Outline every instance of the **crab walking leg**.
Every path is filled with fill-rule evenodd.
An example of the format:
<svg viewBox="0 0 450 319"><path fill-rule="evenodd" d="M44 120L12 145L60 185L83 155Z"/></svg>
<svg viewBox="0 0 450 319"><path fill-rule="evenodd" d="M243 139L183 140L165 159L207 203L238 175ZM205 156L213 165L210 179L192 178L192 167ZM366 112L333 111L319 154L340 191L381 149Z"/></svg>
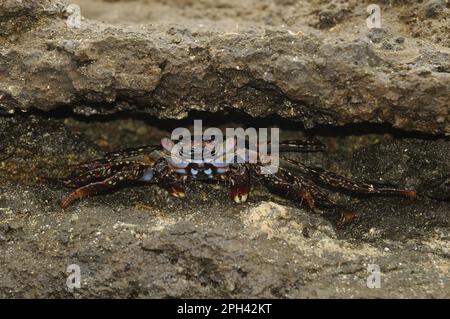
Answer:
<svg viewBox="0 0 450 319"><path fill-rule="evenodd" d="M354 213L339 205L330 200L327 195L318 188L313 181L307 179L300 175L296 175L284 169L280 169L276 175L267 175L263 177L263 182L267 187L276 191L285 197L296 201L305 202L312 211L315 211L317 207L331 209L332 209L334 214L336 212L340 214L340 218L338 222L339 225L347 223L354 219L355 215Z"/></svg>
<svg viewBox="0 0 450 319"><path fill-rule="evenodd" d="M303 139L301 140L289 140L281 141L278 146L278 151L281 152L317 152L324 151L327 147L322 143L315 139ZM270 142L267 149L269 155L272 151L272 148Z"/></svg>
<svg viewBox="0 0 450 319"><path fill-rule="evenodd" d="M60 180L68 187L73 187L75 188L95 182L100 181L115 175L126 165L132 163L128 161L119 163L102 164L95 162L90 163L89 169L88 166L82 170L76 170L69 176Z"/></svg>
<svg viewBox="0 0 450 319"><path fill-rule="evenodd" d="M105 161L116 160L121 159L128 158L141 155L145 152L146 154L150 154L155 151L158 150L162 149L162 146L158 144L159 145L156 144L152 145L148 145L142 146L138 148L130 148L126 149L116 152L107 153L102 160Z"/></svg>
<svg viewBox="0 0 450 319"><path fill-rule="evenodd" d="M307 175L329 186L347 191L358 193L367 194L396 195L400 195L408 197L416 198L416 190L406 190L380 186L363 182L356 182L335 173L327 171L321 168L307 166L299 162L289 159L284 158L284 160L294 165Z"/></svg>
<svg viewBox="0 0 450 319"><path fill-rule="evenodd" d="M417 194L415 190L406 190L380 186L363 182L359 182L353 181L335 173L321 169L314 168L315 176L322 182L333 187L352 192L367 194L395 195L400 195L408 197L415 198Z"/></svg>
<svg viewBox="0 0 450 319"><path fill-rule="evenodd" d="M159 187L160 187L166 190L171 195L177 198L183 198L186 196L185 191L185 187L184 182L186 178L185 176L176 176L175 174L171 174L169 175L164 175L160 178L159 178L157 183Z"/></svg>
<svg viewBox="0 0 450 319"><path fill-rule="evenodd" d="M134 180L139 180L142 176L145 169L141 167L135 167L137 168L124 171L120 172L108 178L103 181L91 183L77 189L62 200L61 205L62 208L67 208L70 204L79 199L92 195L94 195L106 190L112 189L123 183L127 181Z"/></svg>
<svg viewBox="0 0 450 319"><path fill-rule="evenodd" d="M164 189L169 192L173 196L179 198L185 198L185 182L187 178L187 175L181 175L176 173L170 166L166 159L162 158L155 162L153 167L154 181L160 187Z"/></svg>
<svg viewBox="0 0 450 319"><path fill-rule="evenodd" d="M340 205L331 200L326 193L319 189L313 181L305 179L301 176L296 175L296 176L302 184L308 191L312 195L315 200L317 207L324 208L328 210L333 210L329 213L337 213L341 215L338 221L338 225L343 225L348 223L352 221L355 217L355 213Z"/></svg>
<svg viewBox="0 0 450 319"><path fill-rule="evenodd" d="M60 179L60 181L69 187L78 187L110 177L120 171L123 167L135 164L145 164L135 160L130 160L130 158L142 156L143 152L149 154L161 148L159 145L146 145L148 146L143 146L137 149L127 149L114 153L109 153L103 158L87 162L83 162L75 166L71 175L66 178Z"/></svg>
<svg viewBox="0 0 450 319"><path fill-rule="evenodd" d="M250 172L246 165L234 168L232 166L228 173L226 179L229 181L232 199L237 203L243 203L247 201L248 195L250 191Z"/></svg>
<svg viewBox="0 0 450 319"><path fill-rule="evenodd" d="M279 151L282 152L317 152L322 151L326 149L325 145L319 141L315 139L305 139L301 140L288 140L280 142L279 147Z"/></svg>
<svg viewBox="0 0 450 319"><path fill-rule="evenodd" d="M276 174L259 175L263 184L268 188L274 191L287 198L306 203L311 210L314 210L316 206L316 203L312 193L306 188L302 184L298 178L288 171L284 169L280 168Z"/></svg>

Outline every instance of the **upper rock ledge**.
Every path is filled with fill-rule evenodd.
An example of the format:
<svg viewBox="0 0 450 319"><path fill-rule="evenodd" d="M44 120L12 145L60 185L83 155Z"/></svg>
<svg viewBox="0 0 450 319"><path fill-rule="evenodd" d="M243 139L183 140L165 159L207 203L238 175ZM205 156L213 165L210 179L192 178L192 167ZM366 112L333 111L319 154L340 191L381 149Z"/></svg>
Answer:
<svg viewBox="0 0 450 319"><path fill-rule="evenodd" d="M348 28L323 30L323 23L316 27L295 24L278 26L249 24L228 32L218 25L200 26L181 20L179 24L114 25L83 19L79 28L68 27L65 5L58 1L0 1L0 108L11 113L18 109L25 111L33 108L48 111L65 105L82 114L111 113L124 110L147 113L162 118L184 118L191 109L214 112L226 109L241 110L253 116L279 115L283 117L302 121L306 127L322 124L340 125L360 122L389 123L398 128L436 134L450 134L450 48L444 44L397 33L396 27L387 26L382 29L366 29L364 10L355 21L360 23L359 32L350 32ZM434 15L428 15L423 19L435 19ZM444 14L448 15L449 8L443 8Z"/></svg>

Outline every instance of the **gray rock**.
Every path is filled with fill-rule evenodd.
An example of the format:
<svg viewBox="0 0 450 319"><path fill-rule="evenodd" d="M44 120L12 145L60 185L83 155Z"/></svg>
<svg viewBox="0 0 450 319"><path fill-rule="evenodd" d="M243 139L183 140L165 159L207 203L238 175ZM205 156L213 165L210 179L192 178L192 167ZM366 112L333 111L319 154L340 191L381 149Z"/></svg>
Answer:
<svg viewBox="0 0 450 319"><path fill-rule="evenodd" d="M69 28L66 23L67 15L60 2L38 2L26 0L21 2L7 1L1 19L8 26L0 39L0 108L6 111L38 109L47 111L65 107L86 115L112 113L123 111L148 114L162 118L185 118L191 110L214 112L225 110L240 110L255 117L277 114L283 117L300 121L308 128L318 124L343 124L363 122L388 123L397 128L437 134L450 132L449 115L450 75L445 68L436 68L430 62L420 66L409 63L418 58L417 41L408 41L409 35L405 35L405 47L397 55L385 55L384 51L396 45L394 41L379 48L365 37L355 38L354 34L315 30L296 19L291 26L257 24L245 24L237 32L231 31L224 22L214 27L202 26L184 17L180 17L183 26L172 24L135 25L129 26L106 24L84 19L80 28ZM350 15L340 22L345 25L347 20L357 23L359 34L368 33L363 20ZM431 56L448 56L448 47L428 46ZM365 12L364 6L359 5L350 12Z"/></svg>
<svg viewBox="0 0 450 319"><path fill-rule="evenodd" d="M174 199L155 186L128 187L113 193L92 197L76 203L64 211L59 208L60 198L71 190L43 181L42 177L63 176L69 169L66 165L102 155L95 143L103 135L108 139L100 143L114 149L141 143L152 133L155 138L155 129L139 121L119 120L108 123L17 116L13 118L1 118L0 134L9 137L0 154L0 297L205 297L328 298L389 297L400 298L449 297L449 222L450 202L429 198L427 192L434 184L425 180L449 171L450 143L444 140L424 141L413 139L400 139L362 147L349 158L343 151L303 158L306 162L338 171L353 178L419 188L419 199L334 196L337 201L355 211L358 217L352 225L338 229L321 215L312 213L301 206L273 195L255 185L248 203L239 206L230 201L228 189L206 184L189 184L186 200ZM81 289L69 289L66 284L68 265L79 265L81 272ZM377 265L381 271L381 288L368 288L367 283L372 265ZM342 151L346 145L356 145L352 136L341 138ZM285 132L295 138L297 131Z"/></svg>
<svg viewBox="0 0 450 319"><path fill-rule="evenodd" d="M425 17L430 18L436 18L441 12L445 10L446 4L449 1L439 0L430 0L425 3L424 6Z"/></svg>
<svg viewBox="0 0 450 319"><path fill-rule="evenodd" d="M308 1L201 1L185 7L176 2L77 0L84 15L80 27L68 27L67 20L71 13L61 1L5 0L0 6L0 297L166 297L369 298L446 298L450 297L449 275L450 209L448 186L450 143L440 135L432 136L421 133L450 134L449 98L450 92L448 9L434 6L437 1L384 0L382 4L382 30L367 30L365 22L367 2L355 1L312 2ZM66 175L73 163L102 156L105 152L155 142L185 122L166 120L187 118L191 112L217 126L281 126L283 138L296 139L307 133L318 135L330 147L327 153L291 155L298 159L356 179L417 189L420 196L415 200L392 197L349 196L331 192L332 199L354 211L358 218L347 227L337 228L328 214L314 214L298 203L287 201L254 184L247 204L234 205L225 187L197 183L188 185L187 197L180 201L155 186L126 187L111 193L84 199L62 211L59 200L70 191L50 179ZM71 290L67 285L69 264L81 267L81 288ZM371 288L366 285L374 265L381 270L381 288ZM321 124L348 126L320 126L309 132L299 131L300 123L309 128ZM427 7L437 12L424 25Z"/></svg>

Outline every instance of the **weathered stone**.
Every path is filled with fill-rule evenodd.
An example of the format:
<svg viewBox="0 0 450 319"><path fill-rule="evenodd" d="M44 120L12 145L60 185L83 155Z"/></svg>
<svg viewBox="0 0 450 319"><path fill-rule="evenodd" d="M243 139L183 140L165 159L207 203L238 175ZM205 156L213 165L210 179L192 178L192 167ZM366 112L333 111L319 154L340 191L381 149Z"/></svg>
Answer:
<svg viewBox="0 0 450 319"><path fill-rule="evenodd" d="M256 117L278 114L283 117L300 121L308 128L320 123L339 125L362 122L387 123L402 129L437 134L450 132L450 75L448 71L449 49L444 45L427 46L426 40L412 39L412 34L400 34L406 39L400 47L395 41L401 21L384 27L391 29L392 39L378 44L370 41L374 33L366 28L364 19L359 16L366 8L361 4L351 6L353 14L341 20L343 27L351 22L357 25L357 32L317 31L303 24L300 18L294 19L289 26L262 23L246 24L235 32L223 21L214 22L208 19L200 24L184 16L179 17L184 26L165 23L127 26L100 23L90 20L82 20L81 28L69 28L66 23L67 15L59 2L43 2L37 5L31 0L16 2L7 1L2 19L7 26L12 18L16 26L6 28L0 39L0 107L6 111L38 109L47 111L62 107L71 108L82 114L114 113L119 111L142 112L161 118L185 118L191 110L215 112L223 110L240 110ZM387 11L385 15L395 16L395 12ZM309 16L308 12L300 11L304 16ZM283 4L285 10L290 4ZM426 46L426 50L417 49Z"/></svg>
<svg viewBox="0 0 450 319"><path fill-rule="evenodd" d="M357 213L358 217L349 227L337 228L319 214L315 214L295 203L281 199L254 184L248 203L237 206L230 198L228 188L194 182L188 185L187 197L183 200L172 197L156 186L127 187L114 193L87 198L64 210L59 207L61 197L71 190L41 181L44 176L57 177L68 172L68 164L102 155L95 143L113 149L140 144L150 136L158 138L157 130L140 121L120 120L99 123L49 119L31 116L16 116L12 118L0 118L0 230L0 297L230 297L305 298L374 297L417 298L450 296L449 275L449 221L450 203L443 200L449 188L429 180L439 179L449 171L450 142L441 140L398 139L360 148L350 159L346 155L346 145L357 145L354 137L344 137L338 152L302 156L302 160L337 171L355 179L396 184L419 189L418 200L393 197L335 197L339 202ZM71 290L66 286L67 268L71 263L81 267L81 288ZM373 263L381 268L381 289L367 288L369 268ZM284 132L295 138L298 131Z"/></svg>
<svg viewBox="0 0 450 319"><path fill-rule="evenodd" d="M0 116L0 297L230 297L307 298L374 297L417 298L450 296L449 273L449 202L450 142L442 137L404 132L408 130L435 134L450 133L449 105L450 49L449 9L439 1L386 0L381 2L383 29L367 30L365 22L366 6L372 1L220 1L182 2L78 0L86 17L79 28L68 28L66 5L58 1L0 0L0 109L15 115ZM264 126L282 126L282 137L295 139L304 136L292 119L307 125L364 123L345 127L327 126L312 130L330 149L325 153L291 155L306 163L325 168L355 179L418 189L418 199L330 194L335 201L357 213L357 219L348 227L337 228L324 215L314 214L299 204L281 198L254 184L247 204L235 205L225 187L198 183L189 184L185 200L175 199L156 186L126 187L113 193L81 200L63 211L60 207L61 197L71 191L47 178L66 175L71 164L102 156L105 152L156 142L182 122L154 119L185 118L192 111L220 127L240 126L262 127L259 117L279 114L264 120ZM70 290L66 284L68 264L81 266L81 288ZM380 266L381 289L368 289L369 264ZM63 109L99 117L72 116Z"/></svg>

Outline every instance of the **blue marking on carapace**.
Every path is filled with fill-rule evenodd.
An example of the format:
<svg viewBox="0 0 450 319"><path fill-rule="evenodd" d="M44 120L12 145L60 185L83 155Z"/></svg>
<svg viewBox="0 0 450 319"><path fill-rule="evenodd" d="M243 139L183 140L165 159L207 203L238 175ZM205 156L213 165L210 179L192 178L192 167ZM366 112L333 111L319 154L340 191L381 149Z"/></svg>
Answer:
<svg viewBox="0 0 450 319"><path fill-rule="evenodd" d="M216 170L217 174L224 174L228 171L228 167L224 168L217 168Z"/></svg>
<svg viewBox="0 0 450 319"><path fill-rule="evenodd" d="M147 170L143 176L142 176L141 180L144 181L148 182L152 180L153 178L153 173L152 169L147 169Z"/></svg>

